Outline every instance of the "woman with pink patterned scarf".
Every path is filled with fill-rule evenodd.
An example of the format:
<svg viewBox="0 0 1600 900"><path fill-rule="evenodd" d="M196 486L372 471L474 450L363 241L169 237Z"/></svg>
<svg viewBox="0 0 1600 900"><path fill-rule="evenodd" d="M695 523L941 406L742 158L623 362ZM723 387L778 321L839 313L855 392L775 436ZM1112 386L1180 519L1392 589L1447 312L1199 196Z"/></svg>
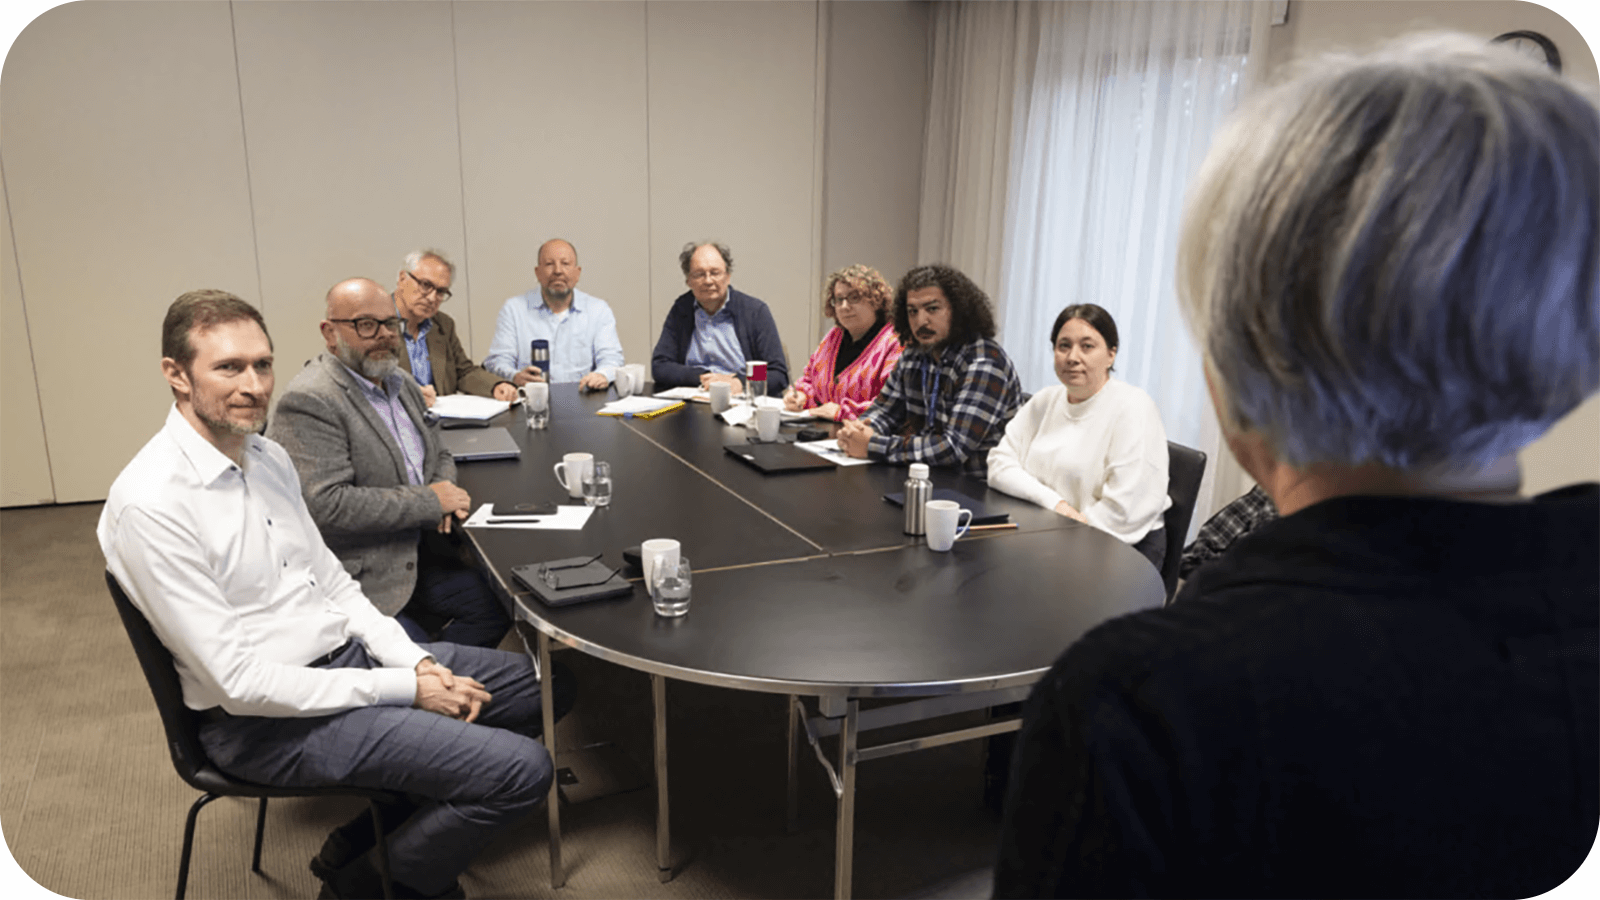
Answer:
<svg viewBox="0 0 1600 900"><path fill-rule="evenodd" d="M830 274L823 291L825 315L838 323L828 332L810 359L803 374L784 394L785 407L791 411L806 411L821 418L840 422L853 419L870 406L897 365L902 349L887 313L895 291L877 270L863 265L853 265Z"/></svg>

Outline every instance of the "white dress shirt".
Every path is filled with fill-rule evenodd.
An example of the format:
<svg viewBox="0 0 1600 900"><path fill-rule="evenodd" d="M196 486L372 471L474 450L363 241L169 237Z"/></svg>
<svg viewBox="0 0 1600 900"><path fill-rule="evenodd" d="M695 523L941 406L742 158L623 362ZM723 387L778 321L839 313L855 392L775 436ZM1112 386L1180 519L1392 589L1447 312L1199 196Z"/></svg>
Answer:
<svg viewBox="0 0 1600 900"><path fill-rule="evenodd" d="M174 657L186 705L196 710L218 706L235 715L316 716L372 705L411 705L416 693L415 665L428 655L408 638L399 624L375 610L323 541L305 506L295 468L280 445L258 435L247 438L242 469L200 435L173 405L163 429L146 444L114 482L96 530L108 567ZM306 664L334 650L354 636L384 668L311 668Z"/></svg>
<svg viewBox="0 0 1600 900"><path fill-rule="evenodd" d="M1040 391L1008 422L1003 439L988 453L988 486L1052 509L1063 499L1085 516L1089 523L1132 545L1162 526L1162 514L1169 505L1167 440L1157 407L1146 391L1112 378L1089 400L1069 404L1066 387L1058 384Z"/></svg>

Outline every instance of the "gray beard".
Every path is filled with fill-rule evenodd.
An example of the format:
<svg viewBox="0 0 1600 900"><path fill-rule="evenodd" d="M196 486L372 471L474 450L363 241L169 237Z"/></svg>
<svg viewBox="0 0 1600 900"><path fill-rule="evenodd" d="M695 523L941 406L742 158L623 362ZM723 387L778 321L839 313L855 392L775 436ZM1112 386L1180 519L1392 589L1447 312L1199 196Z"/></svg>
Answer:
<svg viewBox="0 0 1600 900"><path fill-rule="evenodd" d="M347 366L372 381L382 381L398 370L398 359L393 353L385 359L375 359L368 356L362 356L340 336L336 340L335 356Z"/></svg>
<svg viewBox="0 0 1600 900"><path fill-rule="evenodd" d="M573 294L573 289L570 288L564 292L559 292L548 290L541 288L542 295L547 302L552 301L563 305L571 301Z"/></svg>

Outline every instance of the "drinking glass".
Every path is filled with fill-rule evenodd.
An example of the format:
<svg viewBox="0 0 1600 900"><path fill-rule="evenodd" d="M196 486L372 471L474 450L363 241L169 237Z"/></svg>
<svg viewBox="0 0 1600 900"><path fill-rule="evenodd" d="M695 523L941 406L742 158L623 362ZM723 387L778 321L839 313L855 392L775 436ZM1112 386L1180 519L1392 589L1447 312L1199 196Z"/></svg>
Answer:
<svg viewBox="0 0 1600 900"><path fill-rule="evenodd" d="M655 583L652 592L652 599L655 612L659 615L667 617L677 617L685 615L688 611L691 598L691 569L689 557L679 555L677 566L657 565L654 574Z"/></svg>
<svg viewBox="0 0 1600 900"><path fill-rule="evenodd" d="M590 471L585 474L583 485L583 496L586 505L592 507L607 507L611 501L612 487L610 463L596 460L593 464Z"/></svg>

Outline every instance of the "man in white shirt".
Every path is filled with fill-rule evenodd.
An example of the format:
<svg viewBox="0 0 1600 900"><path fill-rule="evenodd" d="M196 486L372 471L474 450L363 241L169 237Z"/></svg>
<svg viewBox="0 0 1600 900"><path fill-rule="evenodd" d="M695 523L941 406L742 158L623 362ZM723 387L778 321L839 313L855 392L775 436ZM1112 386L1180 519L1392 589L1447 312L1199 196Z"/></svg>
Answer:
<svg viewBox="0 0 1600 900"><path fill-rule="evenodd" d="M296 470L281 447L260 435L274 385L272 346L259 311L222 291L194 291L177 298L165 316L162 370L177 399L161 429L113 483L97 531L108 567L173 656L187 706L199 712L201 742L215 766L244 781L283 786L351 785L404 792L409 801L384 811L395 896L462 896L457 877L494 834L527 815L545 796L553 774L549 755L535 737L543 730L537 677L527 659L515 654L443 643L415 645L398 623L375 609L324 544L301 496ZM332 834L311 868L325 881L325 897L373 897L381 890L367 852L374 842L366 814Z"/></svg>
<svg viewBox="0 0 1600 900"><path fill-rule="evenodd" d="M483 367L519 387L531 381L577 382L586 390L604 390L625 362L613 312L605 301L576 289L582 272L574 246L559 238L546 241L539 249L535 274L541 288L507 299L498 315L495 334ZM535 338L549 343L548 373L533 364L531 345Z"/></svg>

